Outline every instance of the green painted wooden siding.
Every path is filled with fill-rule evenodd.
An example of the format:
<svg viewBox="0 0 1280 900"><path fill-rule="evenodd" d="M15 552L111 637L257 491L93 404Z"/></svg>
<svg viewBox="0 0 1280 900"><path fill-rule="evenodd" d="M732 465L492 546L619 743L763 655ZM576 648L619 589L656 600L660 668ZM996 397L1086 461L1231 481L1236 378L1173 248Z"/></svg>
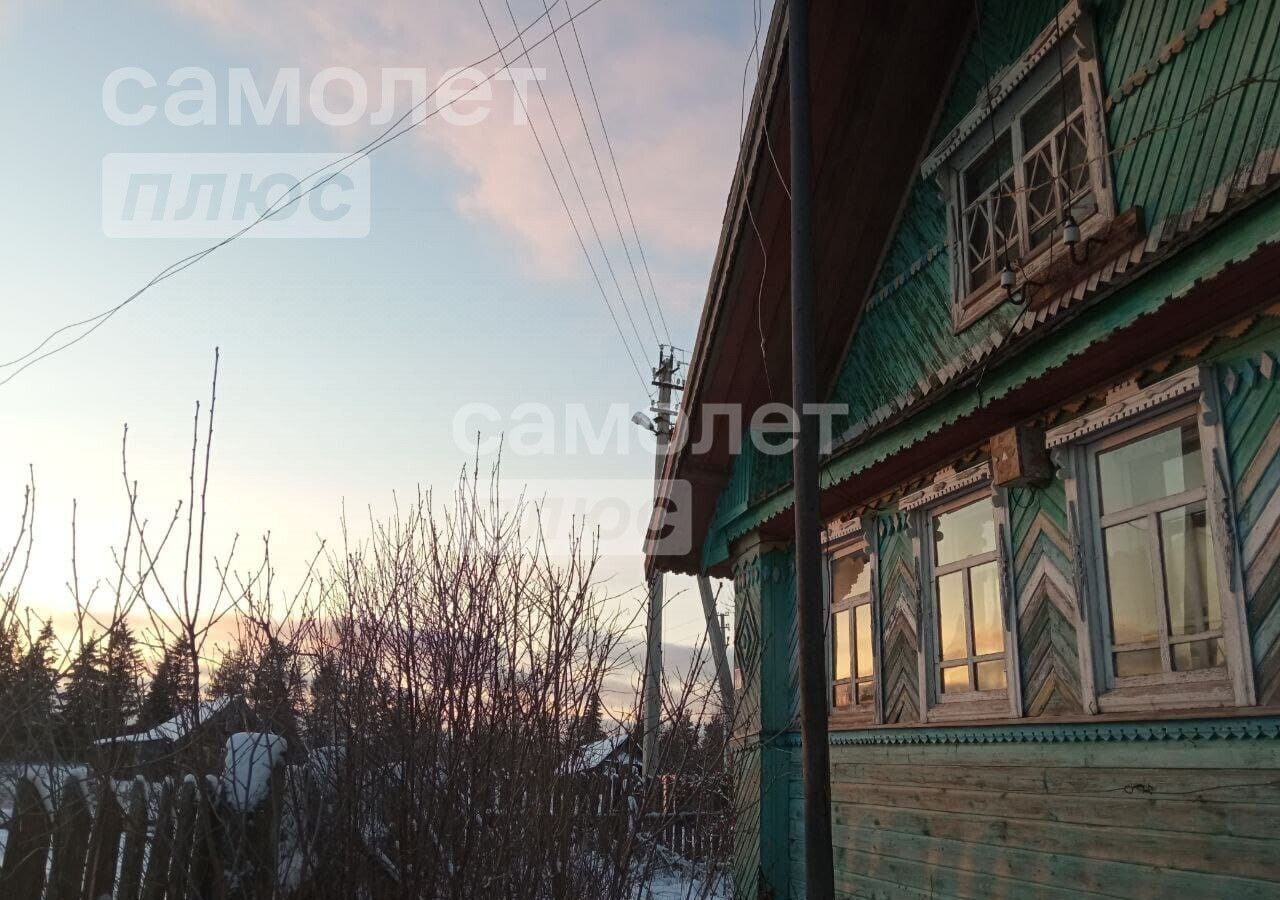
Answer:
<svg viewBox="0 0 1280 900"><path fill-rule="evenodd" d="M1099 11L1099 33L1106 92L1114 91L1122 79L1146 65L1154 70L1132 94L1117 104L1107 118L1119 209L1140 205L1151 223L1196 206L1205 195L1264 150L1280 145L1280 115L1275 78L1280 76L1280 5L1270 0L1237 0L1220 20L1201 32L1192 27L1209 4L1208 0L1133 0L1103 3ZM1163 65L1158 64L1160 52L1179 32L1197 36ZM1270 80L1233 89L1252 74L1267 75Z"/></svg>
<svg viewBox="0 0 1280 900"><path fill-rule="evenodd" d="M920 593L914 548L906 516L891 513L874 518L873 527L876 538L877 582L880 607L884 720L890 723L910 723L920 721L919 688L919 655L920 651L919 618Z"/></svg>
<svg viewBox="0 0 1280 900"><path fill-rule="evenodd" d="M1079 714L1083 712L1077 632L1080 627L1071 542L1068 535L1065 489L1063 482L1056 478L1043 487L1009 490L1007 498L1012 543L1014 588L1017 598L1020 667L1024 710L1027 716Z"/></svg>
<svg viewBox="0 0 1280 900"><path fill-rule="evenodd" d="M788 820L787 786L793 753L783 741L794 721L798 704L796 622L794 596L794 563L788 551L752 552L735 566L735 665L741 675L734 720L733 757L735 813L734 874L736 897L769 896L785 900L787 888Z"/></svg>
<svg viewBox="0 0 1280 900"><path fill-rule="evenodd" d="M1265 149L1280 146L1280 112L1276 82L1280 77L1280 4L1272 0L1241 0L1113 108L1107 118L1118 210L1141 206L1149 225L1192 208ZM862 321L831 399L851 405L847 426L854 426L988 339L993 331L1003 331L1016 310L1007 305L958 335L953 333L947 250L920 266L933 247L946 247L945 209L936 183L918 180L873 292L873 303ZM1150 61L1173 37L1195 23L1207 0L1109 0L1098 5L1095 20L1101 47L1104 94L1112 92L1131 72ZM1062 4L1043 0L988 0L983 6L982 37L968 53L955 82L936 135L944 134L977 103L986 78L1021 54ZM1232 89L1252 73L1270 73L1271 79ZM914 271L897 289L884 294L884 289Z"/></svg>
<svg viewBox="0 0 1280 900"><path fill-rule="evenodd" d="M1103 0L1094 7L1105 93L1119 98L1106 115L1118 209L1142 206L1148 226L1194 209L1262 151L1280 146L1280 0L1237 0L1203 32L1196 25L1209 0ZM1016 311L1008 305L994 311L957 336L952 330L944 209L936 184L917 179L830 399L849 406L849 416L836 423L836 435L854 432L924 385L944 366L972 356L995 333L1004 333ZM1017 58L1062 5L1054 0L985 0L979 36L966 54L942 113L934 140L945 134L973 107L989 75ZM791 502L778 491L789 483L790 468L780 464L763 473L746 453L737 459L730 483L733 496L722 496L704 547L704 563L713 564L727 558L728 542ZM846 450L823 474L827 482L837 481L929 433L946 414L922 412L873 447ZM1158 279L1150 274L1122 293L1148 311L1164 303L1170 294L1147 287ZM1082 316L1053 339L1057 345L1078 349L1099 337L1087 332L1089 316ZM1212 271L1216 255L1183 252L1179 263L1202 267L1178 272L1179 281L1188 284ZM1034 344L1017 358L1026 362L1005 379L1004 389L1039 372ZM1009 361L997 359L972 407L998 394L995 370ZM1178 53L1162 54L1179 33L1194 36ZM1141 85L1124 94L1121 88L1135 72L1150 69ZM1251 73L1269 76L1242 85ZM1107 303L1121 305L1119 294Z"/></svg>
<svg viewBox="0 0 1280 900"><path fill-rule="evenodd" d="M1178 897L1247 899L1280 897L1280 744L1272 719L1269 736L1242 739L1110 740L982 743L975 736L984 729L932 729L939 743L836 744L832 747L833 847L840 895L879 898L1065 898L1103 896L1157 900ZM790 790L793 841L791 855L792 898L803 897L802 788L798 767L793 766Z"/></svg>
<svg viewBox="0 0 1280 900"><path fill-rule="evenodd" d="M1227 464L1236 502L1238 541L1244 579L1247 616L1252 641L1257 695L1260 703L1280 704L1280 366L1276 344L1247 356L1223 362L1216 370L1227 446Z"/></svg>

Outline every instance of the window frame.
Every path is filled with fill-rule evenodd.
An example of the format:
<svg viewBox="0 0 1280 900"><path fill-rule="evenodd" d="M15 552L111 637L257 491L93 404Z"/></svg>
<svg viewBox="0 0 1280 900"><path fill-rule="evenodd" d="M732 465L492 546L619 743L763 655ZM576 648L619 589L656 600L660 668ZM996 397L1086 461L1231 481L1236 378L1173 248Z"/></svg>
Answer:
<svg viewBox="0 0 1280 900"><path fill-rule="evenodd" d="M949 248L953 330L959 334L1008 298L997 271L982 284L972 284L964 216L970 204L965 191L965 173L1007 135L1010 145L1019 261L1015 288L1034 281L1069 251L1060 244L1060 229L1055 228L1040 246L1031 247L1027 216L1025 164L1028 154L1058 133L1062 124L1029 150L1024 146L1022 120L1065 76L1079 78L1085 141L1095 210L1077 222L1084 242L1104 231L1116 218L1115 198L1107 152L1108 145L1096 38L1091 16L1077 0L1072 0L1035 40L1023 57L981 91L975 106L924 165L923 173L936 175L946 206L947 244Z"/></svg>
<svg viewBox="0 0 1280 900"><path fill-rule="evenodd" d="M870 543L860 531L826 547L824 556L825 646L828 714L831 727L877 723L881 721L880 625L877 598L876 558ZM839 598L833 597L835 564L840 560L858 554L864 554L870 582L866 592ZM849 632L846 636L850 654L850 678L837 680L834 676L834 622L837 614L846 610L850 611ZM859 677L857 667L858 660L856 643L857 609L864 606L868 608L871 643L872 671L871 676ZM851 703L843 708L834 704L835 686L846 682L850 685ZM871 703L858 703L857 686L867 682L871 684Z"/></svg>
<svg viewBox="0 0 1280 900"><path fill-rule="evenodd" d="M913 511L915 555L919 565L920 673L921 708L924 721L1019 717L1021 701L1016 633L1011 627L1013 612L1010 607L1012 592L1008 575L1009 550L1002 492L992 486L989 463L963 472L940 477L933 486L903 500L903 507ZM941 690L942 665L938 635L938 601L936 581L939 576L990 562L996 563L999 616L1003 641L1002 654L985 654L975 659L971 652L964 665L1004 658L1006 683L1003 689L979 691L974 681L974 690L948 695ZM937 566L932 528L935 516L959 509L986 498L991 500L995 548L960 562ZM966 650L973 651L971 603L966 603ZM966 585L966 601L970 592Z"/></svg>
<svg viewBox="0 0 1280 900"><path fill-rule="evenodd" d="M1255 703L1252 653L1247 631L1234 504L1224 466L1221 418L1217 413L1218 401L1212 377L1202 378L1200 369L1190 369L1143 389L1122 386L1123 398L1049 432L1046 438L1065 480L1080 607L1087 633L1081 669L1088 706L1092 712L1120 712L1249 706ZM1182 507L1202 501L1209 533L1208 547L1219 593L1225 666L1207 669L1133 676L1115 676L1110 601L1103 532L1109 520L1134 520L1134 510ZM1194 423L1200 445L1203 487L1110 514L1102 515L1097 455L1181 423ZM1164 633L1155 642L1161 650L1162 668L1169 665L1170 640L1164 566L1161 560L1157 588L1158 614L1164 617Z"/></svg>
<svg viewBox="0 0 1280 900"><path fill-rule="evenodd" d="M941 642L938 632L940 625L936 585L938 580L950 574L963 573L963 605L966 651L965 656L942 661L938 652L932 654L930 665L939 690L936 703L970 702L974 700L1006 698L1008 689L1008 676L1004 688L985 691L978 688L976 667L979 663L995 661L1007 656L1007 643L1003 639L1003 613L1001 613L1002 649L999 653L977 654L974 633L971 571L982 566L995 564L998 577L999 567L999 551L997 546L992 549L941 565L931 556L931 572L930 587L935 593L931 629L937 651ZM960 694L947 694L941 691L943 669L962 667L967 669L974 689ZM936 518L990 498L983 491L954 498L929 510L928 524L932 526ZM996 517L993 503L992 509L993 535ZM1003 591L996 601L1003 602Z"/></svg>

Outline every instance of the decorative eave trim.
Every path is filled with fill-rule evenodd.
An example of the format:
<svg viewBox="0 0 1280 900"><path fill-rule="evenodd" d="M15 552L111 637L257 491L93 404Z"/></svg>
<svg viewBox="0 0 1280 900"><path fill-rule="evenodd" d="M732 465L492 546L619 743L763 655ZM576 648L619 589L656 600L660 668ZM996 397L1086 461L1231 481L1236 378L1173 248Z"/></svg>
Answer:
<svg viewBox="0 0 1280 900"><path fill-rule="evenodd" d="M921 411L926 404L976 368L997 349L1029 334L1072 309L1082 308L1127 287L1195 241L1280 191L1280 146L1265 149L1199 198L1198 202L1179 213L1172 213L1149 228L1147 240L1138 243L1130 254L1123 254L1037 310L1018 316L1008 340L999 329L960 354L942 370L928 373L920 382L857 420L833 442L831 458L847 453ZM767 497L759 498L719 524L725 547L761 523L756 511L790 489L786 484ZM1227 266L1200 274L1201 281L1221 275ZM1274 305L1261 314L1273 318L1280 317L1280 305ZM1167 297L1161 304L1182 296L1190 286ZM843 483L854 473L837 476L830 484ZM1251 250L1250 256L1274 242L1267 240ZM790 509L789 499L778 510Z"/></svg>
<svg viewBox="0 0 1280 900"><path fill-rule="evenodd" d="M946 250L945 243L932 245L924 254L917 258L902 272L872 294L868 301L868 308L875 306L886 298L893 295L927 266L938 256Z"/></svg>
<svg viewBox="0 0 1280 900"><path fill-rule="evenodd" d="M1104 100L1104 108L1108 113L1118 104L1122 102L1193 42L1197 39L1201 32L1206 32L1232 8L1239 5L1239 0L1212 0L1204 10L1196 14L1195 20L1183 31L1178 33L1152 57L1140 65L1130 74L1121 80L1119 84Z"/></svg>
<svg viewBox="0 0 1280 900"><path fill-rule="evenodd" d="M921 177L928 179L961 147L972 133L993 113L1080 18L1082 11L1082 0L1070 0L1062 9L1056 18L1046 26L1019 59L980 91L980 101L952 130L921 166Z"/></svg>
<svg viewBox="0 0 1280 900"><path fill-rule="evenodd" d="M927 745L1042 743L1122 743L1127 742L1207 740L1280 740L1280 717L1251 717L1195 720L1172 720L1159 722L1037 725L1033 724L983 727L875 728L831 733L829 739L831 745ZM789 732L787 742L794 747L799 745L800 735Z"/></svg>
<svg viewBox="0 0 1280 900"><path fill-rule="evenodd" d="M1164 380L1046 432L1046 447L1051 449L1098 432L1145 412L1156 409L1199 392L1200 388L1200 371L1198 367L1192 367Z"/></svg>
<svg viewBox="0 0 1280 900"><path fill-rule="evenodd" d="M910 511L923 507L970 487L976 486L990 481L991 473L989 461L962 471L945 473L937 478L931 485L902 498L899 505L901 510Z"/></svg>
<svg viewBox="0 0 1280 900"><path fill-rule="evenodd" d="M822 541L824 545L832 543L862 532L862 517L855 515L834 519L825 526L822 536Z"/></svg>

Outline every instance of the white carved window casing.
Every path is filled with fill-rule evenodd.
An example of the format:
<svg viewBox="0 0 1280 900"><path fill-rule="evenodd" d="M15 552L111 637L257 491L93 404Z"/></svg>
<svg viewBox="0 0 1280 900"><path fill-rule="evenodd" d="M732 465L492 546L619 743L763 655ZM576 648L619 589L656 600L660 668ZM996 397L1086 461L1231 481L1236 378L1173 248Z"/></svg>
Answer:
<svg viewBox="0 0 1280 900"><path fill-rule="evenodd" d="M1010 630L1009 589L1007 582L1007 524L1000 491L991 486L991 466L984 463L966 470L949 469L938 474L930 485L901 499L900 508L914 516L914 549L920 567L921 707L928 721L1016 716L1016 640Z"/></svg>
<svg viewBox="0 0 1280 900"><path fill-rule="evenodd" d="M958 498L928 512L931 573L934 678L941 700L979 695L987 697L1002 697L1007 688L1004 630L995 515L990 492Z"/></svg>
<svg viewBox="0 0 1280 900"><path fill-rule="evenodd" d="M1065 476L1076 556L1078 588L1088 634L1087 690L1095 695L1094 706L1103 711L1245 705L1253 703L1252 667L1245 625L1230 483L1224 476L1222 435L1210 386L1202 394L1199 370L1191 369L1141 390L1135 388L1109 405L1049 431L1046 437Z"/></svg>
<svg viewBox="0 0 1280 900"><path fill-rule="evenodd" d="M921 169L925 177L936 177L947 204L954 328L962 330L1011 296L1001 277L1005 270L1020 285L1031 283L1054 261L1072 252L1063 242L1068 223L1073 224L1084 242L1097 235L1115 217L1098 67L1091 19L1076 0L1071 0L1018 60L993 78L978 97L975 107L942 141Z"/></svg>
<svg viewBox="0 0 1280 900"><path fill-rule="evenodd" d="M830 587L829 647L831 692L829 701L833 711L846 712L857 710L870 713L874 710L876 691L871 559L864 543L859 541L841 548L829 557L828 583Z"/></svg>

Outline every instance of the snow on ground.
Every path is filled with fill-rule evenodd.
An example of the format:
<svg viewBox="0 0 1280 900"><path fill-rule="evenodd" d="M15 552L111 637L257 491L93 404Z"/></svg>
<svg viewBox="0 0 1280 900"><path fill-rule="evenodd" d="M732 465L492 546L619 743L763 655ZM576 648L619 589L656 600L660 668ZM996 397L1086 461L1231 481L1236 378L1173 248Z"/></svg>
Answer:
<svg viewBox="0 0 1280 900"><path fill-rule="evenodd" d="M675 868L658 870L651 873L648 885L636 889L634 900L729 900L731 892L727 878L718 875L710 884L704 874L693 874Z"/></svg>

